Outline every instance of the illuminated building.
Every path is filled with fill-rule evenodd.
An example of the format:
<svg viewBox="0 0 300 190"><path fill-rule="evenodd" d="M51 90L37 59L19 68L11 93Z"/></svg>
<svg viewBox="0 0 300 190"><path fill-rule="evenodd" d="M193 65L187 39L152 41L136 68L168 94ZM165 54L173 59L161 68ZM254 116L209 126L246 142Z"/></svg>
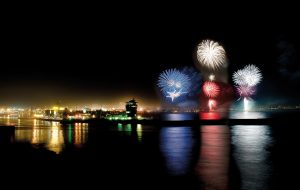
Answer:
<svg viewBox="0 0 300 190"><path fill-rule="evenodd" d="M136 104L139 103L135 101L133 97L133 100L131 100L128 102L126 102L126 111L127 117L132 117L130 118L136 119L137 109L138 105Z"/></svg>
<svg viewBox="0 0 300 190"><path fill-rule="evenodd" d="M50 117L54 117L54 110L45 110L45 116Z"/></svg>
<svg viewBox="0 0 300 190"><path fill-rule="evenodd" d="M91 109L89 108L84 108L83 111L83 113L90 113L91 111Z"/></svg>

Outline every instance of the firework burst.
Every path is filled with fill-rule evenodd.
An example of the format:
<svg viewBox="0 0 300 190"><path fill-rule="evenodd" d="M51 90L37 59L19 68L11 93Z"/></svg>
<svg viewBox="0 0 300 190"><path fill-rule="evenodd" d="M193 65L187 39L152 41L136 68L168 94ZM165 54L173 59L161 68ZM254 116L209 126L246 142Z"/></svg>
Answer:
<svg viewBox="0 0 300 190"><path fill-rule="evenodd" d="M198 45L197 54L197 58L200 63L210 69L214 70L218 68L225 63L226 58L225 53L225 51L222 46L218 46L220 45L216 42L209 40L204 40Z"/></svg>
<svg viewBox="0 0 300 190"><path fill-rule="evenodd" d="M243 70L239 70L235 72L234 72L233 76L233 80L235 84L240 85L247 85L245 78L246 72Z"/></svg>
<svg viewBox="0 0 300 190"><path fill-rule="evenodd" d="M171 98L172 103L173 101L177 102L182 101L185 99L185 95L190 91L191 83L190 78L186 75L182 73L175 69L169 69L171 70L166 70L162 73L161 73L159 77L158 84L157 84L160 89L165 97L167 97Z"/></svg>
<svg viewBox="0 0 300 190"><path fill-rule="evenodd" d="M238 101L243 98L244 100L244 107L246 111L248 108L248 104L249 100L253 100L252 97L252 96L256 94L256 86L260 81L262 79L262 75L259 69L259 68L252 64L250 64L244 67L244 69L240 70L239 70L233 74L233 80L235 84L238 84L235 86L238 97L239 95Z"/></svg>
<svg viewBox="0 0 300 190"><path fill-rule="evenodd" d="M188 95L191 99L198 100L199 95L201 91L202 83L202 74L194 69L193 67L187 67L186 65L182 71L183 74L187 75L190 79L191 83L190 90L188 94Z"/></svg>
<svg viewBox="0 0 300 190"><path fill-rule="evenodd" d="M250 66L250 64L244 67L244 69L240 70L239 70L233 74L233 79L234 83L241 86L246 85L250 86L254 86L258 84L262 78L262 75L259 69L259 68L252 64Z"/></svg>
<svg viewBox="0 0 300 190"><path fill-rule="evenodd" d="M244 69L246 72L245 79L246 83L250 86L254 86L258 84L260 81L262 77L262 73L261 75L259 68L252 64L250 65L251 64L247 65Z"/></svg>
<svg viewBox="0 0 300 190"><path fill-rule="evenodd" d="M253 100L252 97L252 96L256 94L256 87L254 86L243 85L239 86L236 86L236 92L239 97L238 101L242 98L247 98L251 100Z"/></svg>
<svg viewBox="0 0 300 190"><path fill-rule="evenodd" d="M217 83L206 81L203 86L203 91L208 98L216 98L218 96L219 92L219 87L215 84Z"/></svg>

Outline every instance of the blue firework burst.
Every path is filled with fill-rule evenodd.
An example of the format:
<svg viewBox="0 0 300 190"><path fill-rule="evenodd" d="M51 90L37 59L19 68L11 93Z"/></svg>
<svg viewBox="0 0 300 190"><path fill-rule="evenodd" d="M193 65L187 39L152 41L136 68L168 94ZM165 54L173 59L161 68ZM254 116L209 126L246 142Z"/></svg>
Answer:
<svg viewBox="0 0 300 190"><path fill-rule="evenodd" d="M191 87L190 85L190 90L188 95L190 99L197 100L200 94L202 85L202 74L198 71L191 67L186 66L182 71L182 73L186 74L190 79Z"/></svg>
<svg viewBox="0 0 300 190"><path fill-rule="evenodd" d="M173 102L178 102L185 101L186 99L187 94L190 92L191 82L190 78L185 74L175 69L169 69L160 74L159 79L157 84L164 96L165 97L169 100Z"/></svg>

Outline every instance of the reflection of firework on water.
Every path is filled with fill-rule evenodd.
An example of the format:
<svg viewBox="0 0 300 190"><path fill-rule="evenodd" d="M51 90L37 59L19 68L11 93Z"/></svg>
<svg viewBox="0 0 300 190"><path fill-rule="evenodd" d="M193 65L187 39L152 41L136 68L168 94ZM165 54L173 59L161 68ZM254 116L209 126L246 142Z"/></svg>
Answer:
<svg viewBox="0 0 300 190"><path fill-rule="evenodd" d="M209 68L210 69L216 69L220 67L221 65L225 63L226 56L225 55L225 51L222 46L218 46L220 45L216 42L208 40L203 40L198 46L197 54L197 58L200 63L201 64Z"/></svg>
<svg viewBox="0 0 300 190"><path fill-rule="evenodd" d="M182 73L175 69L169 69L171 70L166 70L162 73L160 74L158 82L158 86L164 95L166 97L170 97L172 102L175 100L176 102L185 100L185 95L190 91L191 81L190 83L190 78L186 75Z"/></svg>
<svg viewBox="0 0 300 190"><path fill-rule="evenodd" d="M244 69L240 70L239 70L233 74L233 79L234 83L235 83L241 86L244 85L253 86L257 85L260 81L262 77L262 73L261 75L259 68L252 64L250 66L250 64L244 67Z"/></svg>
<svg viewBox="0 0 300 190"><path fill-rule="evenodd" d="M236 92L238 96L239 96L238 101L242 98L247 98L252 100L252 97L250 97L256 94L256 87L254 86L243 85L239 86L237 84L236 88Z"/></svg>
<svg viewBox="0 0 300 190"><path fill-rule="evenodd" d="M219 87L213 82L206 81L203 86L203 91L208 98L214 98L218 96L219 92Z"/></svg>

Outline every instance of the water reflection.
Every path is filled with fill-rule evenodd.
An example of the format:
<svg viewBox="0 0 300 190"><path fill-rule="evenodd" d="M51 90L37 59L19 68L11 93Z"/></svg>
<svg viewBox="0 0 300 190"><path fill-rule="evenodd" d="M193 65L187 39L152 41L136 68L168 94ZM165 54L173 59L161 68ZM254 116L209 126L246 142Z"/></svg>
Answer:
<svg viewBox="0 0 300 190"><path fill-rule="evenodd" d="M143 142L142 141L142 125L141 124L137 124L137 131L136 129L139 143Z"/></svg>
<svg viewBox="0 0 300 190"><path fill-rule="evenodd" d="M161 120L170 121L176 121L189 120L193 120L197 119L197 114L195 113L162 113L161 116Z"/></svg>
<svg viewBox="0 0 300 190"><path fill-rule="evenodd" d="M231 111L229 114L229 119L260 119L267 118L269 117L266 112L254 111Z"/></svg>
<svg viewBox="0 0 300 190"><path fill-rule="evenodd" d="M41 143L45 143L44 139L43 138L43 130L40 130L38 126L39 126L38 122L39 123L35 118L33 121L33 130L31 144L33 144L33 146L34 146Z"/></svg>
<svg viewBox="0 0 300 190"><path fill-rule="evenodd" d="M75 123L75 138L74 145L79 148L82 146L81 137L82 137L81 134L81 123Z"/></svg>
<svg viewBox="0 0 300 190"><path fill-rule="evenodd" d="M205 183L205 189L228 189L228 175L230 156L230 130L228 126L224 125L217 126L201 126L201 139L200 156L197 164L195 170L200 179Z"/></svg>
<svg viewBox="0 0 300 190"><path fill-rule="evenodd" d="M268 158L270 153L265 149L273 143L270 133L269 126L258 125L252 126L246 125L244 126L240 125L232 126L231 133L232 131L232 142L234 149L233 155L241 174L242 185L241 189L268 189L270 177L271 177L270 166L268 163Z"/></svg>
<svg viewBox="0 0 300 190"><path fill-rule="evenodd" d="M213 112L199 112L199 116L201 120L217 120L222 119L222 118L219 113Z"/></svg>
<svg viewBox="0 0 300 190"><path fill-rule="evenodd" d="M51 136L49 144L48 142L45 147L49 150L53 151L57 154L61 153L63 148L64 148L65 144L64 145L63 131L59 129L58 122L53 122L53 124L51 128Z"/></svg>
<svg viewBox="0 0 300 190"><path fill-rule="evenodd" d="M82 126L83 124L82 131L82 140L83 138L82 143L85 145L87 143L88 137L88 123L83 123Z"/></svg>
<svg viewBox="0 0 300 190"><path fill-rule="evenodd" d="M192 171L199 151L197 147L198 143L197 138L195 132L193 132L192 127L163 127L160 132L160 144L159 148L163 155L166 168L168 175L173 176L181 176L187 174Z"/></svg>
<svg viewBox="0 0 300 190"><path fill-rule="evenodd" d="M81 148L87 143L88 135L88 124L86 123L75 123L75 131L74 144L77 148Z"/></svg>
<svg viewBox="0 0 300 190"><path fill-rule="evenodd" d="M122 123L118 123L118 131L122 131L123 130L122 127Z"/></svg>
<svg viewBox="0 0 300 190"><path fill-rule="evenodd" d="M69 124L68 129L68 142L71 143L72 143L72 128L71 124Z"/></svg>
<svg viewBox="0 0 300 190"><path fill-rule="evenodd" d="M18 124L15 129L15 133L13 141L19 143L29 143L35 148L39 148L40 145L44 146L45 148L58 154L60 154L64 151L66 147L66 142L68 145L73 144L78 148L82 148L87 143L88 139L88 124L86 123L69 124L63 127L59 122L43 121L34 119L30 119L24 120L17 119L16 121Z"/></svg>

